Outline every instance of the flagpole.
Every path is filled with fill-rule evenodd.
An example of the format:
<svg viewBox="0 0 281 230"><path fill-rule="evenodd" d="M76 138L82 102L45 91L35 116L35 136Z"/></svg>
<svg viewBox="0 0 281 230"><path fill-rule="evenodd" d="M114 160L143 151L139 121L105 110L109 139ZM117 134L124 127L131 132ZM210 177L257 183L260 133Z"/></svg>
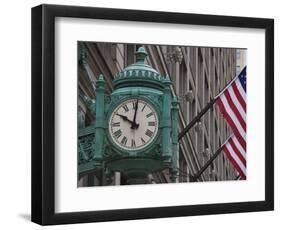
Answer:
<svg viewBox="0 0 281 230"><path fill-rule="evenodd" d="M215 101L213 98L200 112L184 129L179 133L178 137L178 141L184 136L185 136L186 133L199 121L200 121L201 117L212 107L215 102Z"/></svg>
<svg viewBox="0 0 281 230"><path fill-rule="evenodd" d="M186 134L201 118L209 109L213 107L213 105L216 101L219 96L233 83L246 68L246 66L245 66L242 71L231 80L222 90L222 91L213 98L210 101L198 114L179 134L178 137L178 141L180 141L182 137L186 135Z"/></svg>
<svg viewBox="0 0 281 230"><path fill-rule="evenodd" d="M239 180L241 177L241 175L238 175L235 179L235 180Z"/></svg>
<svg viewBox="0 0 281 230"><path fill-rule="evenodd" d="M203 173L211 164L217 157L222 151L225 145L228 141L233 135L233 134L229 136L223 144L222 144L220 148L216 150L216 152L212 156L200 170L194 175L190 175L190 182L196 182Z"/></svg>

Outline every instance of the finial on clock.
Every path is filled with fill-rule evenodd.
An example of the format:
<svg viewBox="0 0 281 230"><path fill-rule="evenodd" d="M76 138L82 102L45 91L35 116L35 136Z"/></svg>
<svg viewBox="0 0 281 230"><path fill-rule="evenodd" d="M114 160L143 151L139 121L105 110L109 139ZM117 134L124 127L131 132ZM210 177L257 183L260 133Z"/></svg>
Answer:
<svg viewBox="0 0 281 230"><path fill-rule="evenodd" d="M145 58L147 57L147 53L144 48L145 47L139 47L137 52L135 53L136 57L137 64L138 63L144 63Z"/></svg>

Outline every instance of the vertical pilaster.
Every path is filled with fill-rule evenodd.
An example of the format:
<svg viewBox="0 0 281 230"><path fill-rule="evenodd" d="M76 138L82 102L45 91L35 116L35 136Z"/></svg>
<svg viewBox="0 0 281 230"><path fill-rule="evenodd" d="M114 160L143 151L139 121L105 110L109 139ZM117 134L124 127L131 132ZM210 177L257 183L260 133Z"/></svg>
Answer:
<svg viewBox="0 0 281 230"><path fill-rule="evenodd" d="M163 98L163 108L162 125L161 123L162 129L162 151L164 160L168 164L171 160L172 155L171 142L171 109L170 111L171 105L171 93L170 88L171 82L168 76L167 75L165 79L163 82L165 87L163 93L164 93Z"/></svg>
<svg viewBox="0 0 281 230"><path fill-rule="evenodd" d="M177 164L179 164L178 160L179 158L178 154L179 154L178 135L178 122L179 124L178 115L179 110L178 105L178 101L176 97L173 97L171 110L172 116L172 155L171 174L171 178L172 182L177 182L177 177L179 165Z"/></svg>
<svg viewBox="0 0 281 230"><path fill-rule="evenodd" d="M103 156L104 148L104 147L105 128L106 128L104 117L105 103L105 81L103 75L100 75L96 85L97 86L96 93L96 112L95 133L95 154L94 159L95 163L97 166L101 166Z"/></svg>

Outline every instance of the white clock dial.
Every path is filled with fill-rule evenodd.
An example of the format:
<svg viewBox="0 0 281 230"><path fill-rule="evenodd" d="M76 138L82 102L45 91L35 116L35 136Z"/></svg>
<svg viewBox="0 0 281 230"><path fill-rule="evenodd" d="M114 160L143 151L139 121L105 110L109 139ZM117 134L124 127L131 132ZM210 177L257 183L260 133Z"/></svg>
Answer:
<svg viewBox="0 0 281 230"><path fill-rule="evenodd" d="M150 104L143 100L137 99L131 99L123 102L115 108L110 117L108 126L109 128L109 133L111 138L120 148L128 150L137 150L141 149L145 147L153 141L157 134L159 125L158 116L154 108Z"/></svg>

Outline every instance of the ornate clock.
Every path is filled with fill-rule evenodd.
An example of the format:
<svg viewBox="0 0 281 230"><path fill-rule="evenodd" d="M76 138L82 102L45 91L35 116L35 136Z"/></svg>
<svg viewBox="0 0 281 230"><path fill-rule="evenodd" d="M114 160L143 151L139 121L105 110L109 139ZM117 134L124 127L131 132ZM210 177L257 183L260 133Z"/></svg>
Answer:
<svg viewBox="0 0 281 230"><path fill-rule="evenodd" d="M149 103L141 99L130 99L122 102L115 108L110 116L108 123L109 130L109 134L112 141L120 148L126 150L140 150L144 148L153 142L158 133L159 121L158 115L156 111L153 106Z"/></svg>
<svg viewBox="0 0 281 230"><path fill-rule="evenodd" d="M105 81L102 75L99 78L96 85L96 96L94 106L90 104L95 117L94 134L94 140L90 143L81 141L80 146L85 146L80 155L84 156L90 149L94 149L92 156L82 162L86 162L80 168L81 173L102 169L107 172L121 172L127 179L127 184L145 183L149 174L165 169L169 169L171 173L171 180L176 182L177 172L178 140L178 117L177 99L172 95L170 77L162 75L153 68L145 63L145 59L147 54L144 48L140 47L136 53L136 62L128 66L114 76L113 87L113 92L109 95L105 95ZM87 135L92 132L93 126L82 131L80 135Z"/></svg>

